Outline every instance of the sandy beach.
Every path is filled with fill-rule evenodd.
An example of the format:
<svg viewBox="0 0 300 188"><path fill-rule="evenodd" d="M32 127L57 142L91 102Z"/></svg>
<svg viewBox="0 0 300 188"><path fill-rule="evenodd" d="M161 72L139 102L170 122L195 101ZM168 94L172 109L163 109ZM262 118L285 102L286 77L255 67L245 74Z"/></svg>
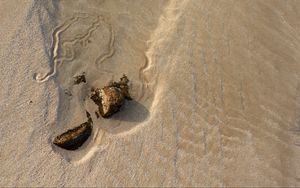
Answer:
<svg viewBox="0 0 300 188"><path fill-rule="evenodd" d="M0 187L22 186L27 187L108 187L188 187L211 186L216 187L235 186L239 187L252 186L300 186L300 0L170 0L73 0L0 0L0 87ZM121 98L122 105L112 116L104 117L105 103L105 86ZM82 143L76 146L60 147L56 142L60 135L69 134L79 126L86 137L80 137ZM129 88L130 100L122 90L125 86ZM99 103L92 97L99 91ZM123 75L130 81L124 85ZM84 81L75 83L81 75Z"/></svg>

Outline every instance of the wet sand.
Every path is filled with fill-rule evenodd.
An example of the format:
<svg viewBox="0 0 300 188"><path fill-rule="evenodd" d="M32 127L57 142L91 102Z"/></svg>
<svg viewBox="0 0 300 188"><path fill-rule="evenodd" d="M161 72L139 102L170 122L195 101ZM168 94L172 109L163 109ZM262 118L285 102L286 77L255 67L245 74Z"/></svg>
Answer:
<svg viewBox="0 0 300 188"><path fill-rule="evenodd" d="M298 162L300 155L300 52L300 1L284 0L232 0L124 1L87 0L79 1L31 1L5 0L0 2L0 58L1 62L0 121L0 185L7 186L181 186L300 186L300 166ZM97 107L91 99L91 88L101 88L113 81L118 81L125 73L129 79L130 94L134 100L126 100L120 111L109 118L97 117ZM82 146L72 152L52 144L55 137L87 121L86 111L90 113L93 124L92 133ZM74 77L85 74L86 83L74 84Z"/></svg>

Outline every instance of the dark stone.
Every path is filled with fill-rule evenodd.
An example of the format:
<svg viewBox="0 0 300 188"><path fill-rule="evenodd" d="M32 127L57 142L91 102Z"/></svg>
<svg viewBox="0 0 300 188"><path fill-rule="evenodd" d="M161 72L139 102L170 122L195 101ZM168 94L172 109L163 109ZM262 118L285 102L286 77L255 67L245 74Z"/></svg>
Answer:
<svg viewBox="0 0 300 188"><path fill-rule="evenodd" d="M54 139L53 144L54 144L64 149L69 150L75 150L82 146L87 139L88 139L92 132L92 120L89 113L87 111L88 121L84 123L83 123L79 126L69 130L66 132L58 136Z"/></svg>
<svg viewBox="0 0 300 188"><path fill-rule="evenodd" d="M97 119L101 116L99 114L96 110L95 112L95 116L96 114Z"/></svg>
<svg viewBox="0 0 300 188"><path fill-rule="evenodd" d="M86 79L84 74L76 76L74 78L74 84L77 85L81 83L86 83Z"/></svg>

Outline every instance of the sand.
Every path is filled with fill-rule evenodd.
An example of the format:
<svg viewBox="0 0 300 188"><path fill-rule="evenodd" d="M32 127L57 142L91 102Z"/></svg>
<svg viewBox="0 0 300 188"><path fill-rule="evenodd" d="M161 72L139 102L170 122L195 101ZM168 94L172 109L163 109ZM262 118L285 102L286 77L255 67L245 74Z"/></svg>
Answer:
<svg viewBox="0 0 300 188"><path fill-rule="evenodd" d="M37 1L1 0L0 5L0 58L1 62L0 77L1 82L0 101L0 186L74 186L79 187L104 186L300 186L300 134L300 1L286 0L217 0L127 1L119 0ZM121 110L110 118L96 118L97 107L90 98L91 88L96 87L101 88L113 81L118 81L125 73L130 81L130 90L133 100L125 102ZM60 148L52 144L55 137L87 121L86 110L90 113L93 120L93 128L91 136L79 149L71 151ZM86 82L74 86L74 77L85 74Z"/></svg>

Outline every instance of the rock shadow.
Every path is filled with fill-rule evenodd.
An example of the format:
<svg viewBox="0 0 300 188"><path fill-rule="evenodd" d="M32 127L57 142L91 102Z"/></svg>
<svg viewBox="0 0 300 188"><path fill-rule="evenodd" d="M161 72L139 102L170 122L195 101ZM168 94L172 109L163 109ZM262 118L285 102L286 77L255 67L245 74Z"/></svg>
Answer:
<svg viewBox="0 0 300 188"><path fill-rule="evenodd" d="M149 115L149 112L147 108L142 104L137 101L133 100L126 100L124 105L122 107L118 113L114 114L111 118L113 120L117 120L131 122L135 122L139 123L145 121Z"/></svg>
<svg viewBox="0 0 300 188"><path fill-rule="evenodd" d="M113 115L109 118L101 120L100 127L107 132L111 134L115 134L115 135L124 133L128 132L138 126L142 123L146 121L149 116L149 111L144 105L137 101L133 100L126 100L124 104L118 112Z"/></svg>

